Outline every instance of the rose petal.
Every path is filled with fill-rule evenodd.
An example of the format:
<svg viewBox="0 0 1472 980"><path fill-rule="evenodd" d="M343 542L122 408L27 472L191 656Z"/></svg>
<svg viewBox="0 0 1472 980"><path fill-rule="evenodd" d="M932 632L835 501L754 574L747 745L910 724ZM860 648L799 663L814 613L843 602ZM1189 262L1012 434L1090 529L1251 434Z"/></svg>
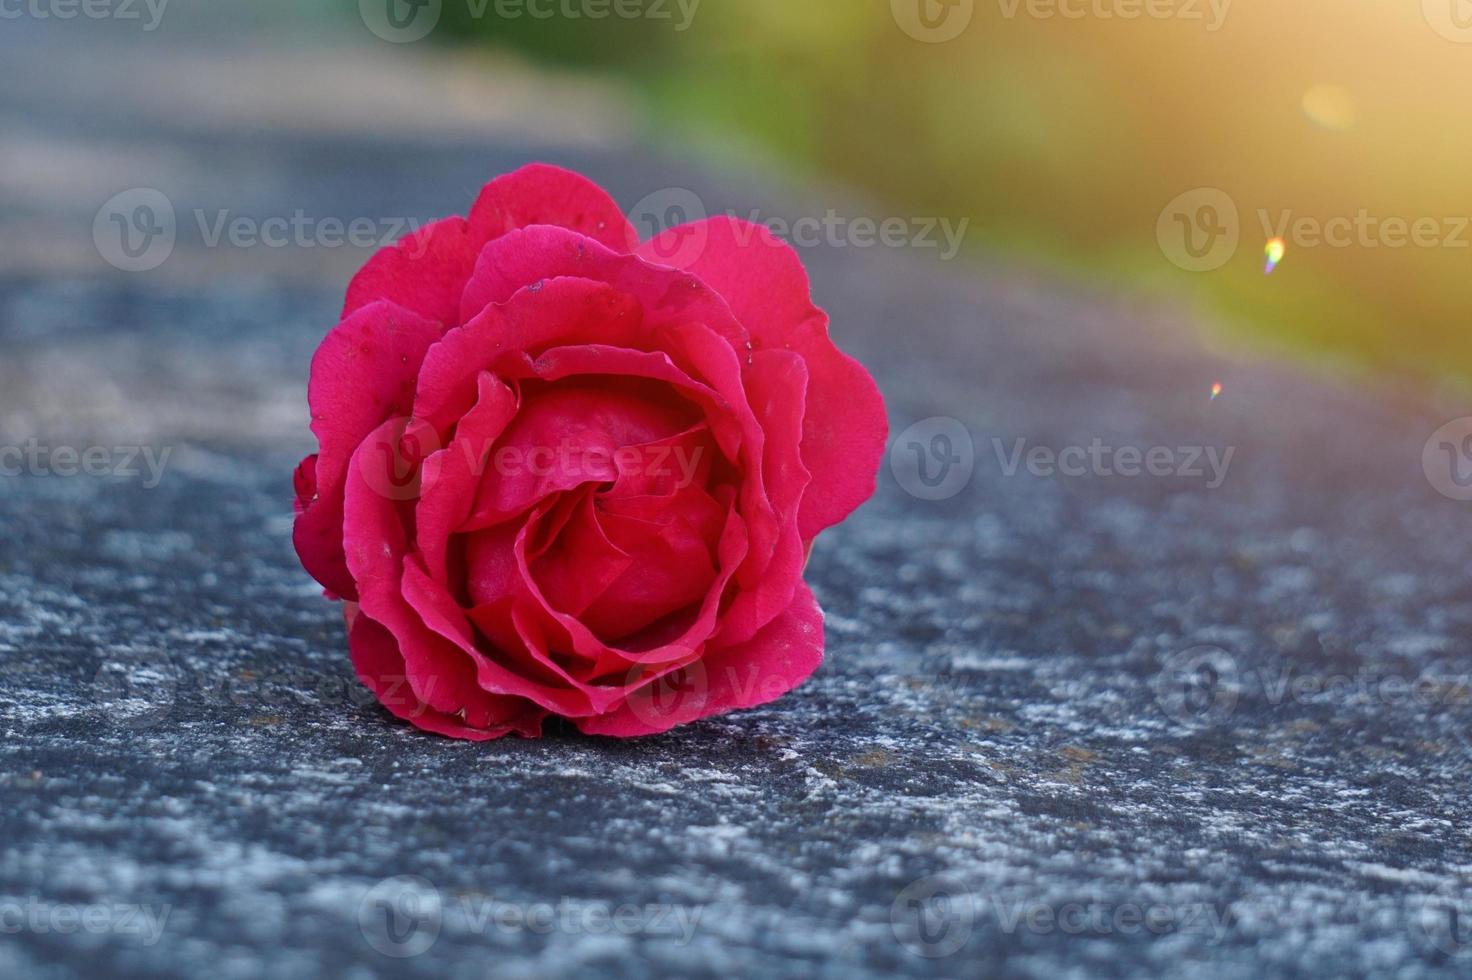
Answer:
<svg viewBox="0 0 1472 980"><path fill-rule="evenodd" d="M483 372L478 379L478 399L476 404L458 423L454 438L446 449L429 457L424 464L424 483L429 486L420 500L416 514L416 545L430 574L442 584L448 584L448 548L450 537L464 523L474 505L478 488L487 474L493 445L515 416L519 405L518 395L496 376Z"/></svg>
<svg viewBox="0 0 1472 980"><path fill-rule="evenodd" d="M461 321L467 324L493 304L505 303L522 290L561 277L603 282L634 301L652 327L682 322L702 323L726 339L734 349L744 349L749 336L724 299L697 277L612 250L594 240L563 228L536 225L507 235L483 247L462 299ZM594 339L610 344L618 343L607 337Z"/></svg>
<svg viewBox="0 0 1472 980"><path fill-rule="evenodd" d="M439 325L410 311L387 302L375 302L355 312L330 332L313 358L309 391L313 430L321 448L312 469L311 479L315 481L315 498L303 503L294 528L294 543L305 569L332 593L352 600L359 594L343 560L343 490L346 471L357 448L384 420L408 413L412 401L414 383L426 351L440 335Z"/></svg>
<svg viewBox="0 0 1472 980"><path fill-rule="evenodd" d="M806 552L799 527L800 505L812 483L800 452L807 374L805 362L793 352L769 350L753 352L745 374L748 397L764 432L762 468L747 475L763 481L775 531L768 550L760 552L761 562L751 562L736 578L744 590L736 596L722 621L718 641L725 644L744 642L788 606L802 573Z"/></svg>
<svg viewBox="0 0 1472 980"><path fill-rule="evenodd" d="M617 642L642 630L661 619L698 604L711 587L717 573L716 548L727 512L699 486L691 486L668 498L636 498L600 501L599 528L627 560L617 575L606 577L601 589L579 610L570 610L597 635ZM581 551L572 546L559 555L566 569L580 567ZM545 581L540 570L535 570L540 581Z"/></svg>
<svg viewBox="0 0 1472 980"><path fill-rule="evenodd" d="M807 585L799 584L790 606L748 642L707 652L698 665L685 670L690 688L674 700L688 702L690 706L664 704L636 691L620 709L598 717L575 720L577 727L586 734L631 737L661 733L679 724L774 701L805 681L821 663L824 645L823 614ZM642 690L661 687L656 680Z"/></svg>
<svg viewBox="0 0 1472 980"><path fill-rule="evenodd" d="M478 609L468 614L437 584L411 561L405 568L404 592L410 603L437 636L454 644L462 656L474 663L476 683L486 692L524 698L564 717L586 716L603 710L614 697L610 694L600 697L540 651L529 648L512 618L507 629L497 626L491 632L503 638L493 649L480 650L473 627L482 625L477 613L484 615L488 610ZM514 617L515 604L510 602L505 608L507 617Z"/></svg>
<svg viewBox="0 0 1472 980"><path fill-rule="evenodd" d="M495 363L497 374L504 378L535 378L552 381L583 375L604 375L645 378L663 381L679 389L680 393L705 407L707 424L716 435L722 450L732 459L736 459L741 439L741 426L729 413L730 406L722 396L707 385L697 381L677 367L665 351L643 351L601 344L584 344L576 346L555 347L544 350L534 358L526 354L498 359Z"/></svg>
<svg viewBox="0 0 1472 980"><path fill-rule="evenodd" d="M548 283L544 289L521 291L505 304L491 307L461 327L449 331L425 357L418 379L413 416L435 427L441 435L447 434L452 426L472 406L476 393L473 379L504 353L532 350L539 342L544 345L566 336L595 340L637 329L641 318L637 302L605 284L566 279Z"/></svg>
<svg viewBox="0 0 1472 980"><path fill-rule="evenodd" d="M458 323L461 296L474 266L477 250L472 246L468 222L464 218L456 216L431 223L374 254L351 281L347 289L343 319L370 303L386 300L438 323L447 328Z"/></svg>
<svg viewBox="0 0 1472 980"><path fill-rule="evenodd" d="M409 685L415 696L434 710L453 715L463 711L493 713L502 703L477 682L477 664L453 643L431 630L406 600L403 585L410 538L403 522L405 503L385 495L372 477L374 463L383 456L376 450L397 440L398 424L389 421L362 443L350 467L344 495L346 562L358 587L360 612L389 631L397 643Z"/></svg>
<svg viewBox="0 0 1472 980"><path fill-rule="evenodd" d="M470 212L469 224L472 241L479 247L518 229L538 225L556 226L578 232L615 250L625 251L638 238L621 209L607 192L586 177L565 169L545 164L533 164L493 180L484 187Z"/></svg>
<svg viewBox="0 0 1472 980"><path fill-rule="evenodd" d="M837 524L873 494L887 436L887 420L882 396L869 373L856 361L839 351L829 336L827 315L812 303L808 276L797 253L765 228L725 215L664 232L635 252L656 262L661 254L679 255L683 267L721 294L748 332L755 347L787 349L800 354L807 363L809 378L802 453L813 480L798 517L802 537L807 542L825 528ZM693 232L704 237L703 249L682 251L671 246Z"/></svg>
<svg viewBox="0 0 1472 980"><path fill-rule="evenodd" d="M316 470L318 455L314 453L304 458L295 471L293 477L295 500L295 514L300 515L317 496L317 483Z"/></svg>
<svg viewBox="0 0 1472 980"><path fill-rule="evenodd" d="M521 710L507 716L505 721L496 724L489 716L481 718L479 726L471 726L463 717L434 710L415 696L406 681L404 664L392 633L366 616L357 616L350 627L349 644L351 660L359 680L372 691L379 702L396 717L410 722L420 729L445 736L475 741L492 740L513 732L529 737L539 736L545 712Z"/></svg>
<svg viewBox="0 0 1472 980"><path fill-rule="evenodd" d="M577 506L551 546L540 554L531 564L532 573L549 602L561 611L587 621L584 610L628 570L634 559L610 539L596 511L595 495L587 493L579 496Z"/></svg>
<svg viewBox="0 0 1472 980"><path fill-rule="evenodd" d="M694 420L690 405L657 404L607 380L601 385L575 378L526 394L521 410L489 451L488 465L467 518L460 523L460 530L478 530L522 513L550 495L586 484L616 481L619 475L616 462L623 447L658 441L687 430Z"/></svg>
<svg viewBox="0 0 1472 980"><path fill-rule="evenodd" d="M663 630L641 643L628 638L616 645L602 640L578 618L556 609L546 598L531 572L530 564L535 555L528 550L526 534L518 536L513 552L520 578L514 587L523 588L535 603L527 612L534 614L556 649L575 655L591 665L590 677L605 677L626 672L634 664L663 667L689 658L701 648L715 629L726 586L748 551L746 525L734 511L728 513L717 548L719 573L698 607L690 610L685 622L673 630Z"/></svg>

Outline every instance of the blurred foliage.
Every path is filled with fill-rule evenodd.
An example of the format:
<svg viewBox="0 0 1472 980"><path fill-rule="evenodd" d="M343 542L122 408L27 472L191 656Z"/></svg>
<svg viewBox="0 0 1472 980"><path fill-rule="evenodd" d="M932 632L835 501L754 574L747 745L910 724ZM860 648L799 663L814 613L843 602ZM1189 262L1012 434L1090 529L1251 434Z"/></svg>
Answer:
<svg viewBox="0 0 1472 980"><path fill-rule="evenodd" d="M615 72L634 81L675 132L745 138L795 166L870 190L898 215L970 217L970 244L1019 260L1055 264L1110 288L1187 297L1204 311L1271 345L1401 374L1472 376L1472 337L1462 324L1472 306L1472 229L1458 227L1472 212L1467 165L1472 147L1472 44L1457 44L1430 23L1435 3L1354 4L1325 0L1250 5L1221 0L1152 0L1178 16L1126 18L1119 12L1144 8L1144 0L1060 0L1082 17L1063 17L1056 0L976 0L974 20L959 38L924 44L902 30L887 0L703 0L687 31L678 31L678 0L663 0L673 19L494 18L494 4L479 18L460 0L446 0L444 22L453 35L516 48L546 60ZM1197 187L1222 188L1238 207L1242 241L1229 262L1211 271L1189 272L1172 263L1157 237L1157 219L1176 196ZM1339 248L1290 234L1286 259L1272 276L1264 276L1262 249L1283 212L1318 222L1358 216L1437 223L1437 244L1396 246L1379 231Z"/></svg>

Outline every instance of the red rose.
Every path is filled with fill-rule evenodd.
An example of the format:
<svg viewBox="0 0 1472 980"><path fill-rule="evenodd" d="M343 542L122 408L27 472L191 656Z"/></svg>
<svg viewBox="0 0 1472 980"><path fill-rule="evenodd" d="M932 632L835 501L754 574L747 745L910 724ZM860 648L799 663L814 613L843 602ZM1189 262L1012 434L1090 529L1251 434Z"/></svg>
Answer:
<svg viewBox="0 0 1472 980"><path fill-rule="evenodd" d="M358 675L392 713L432 732L472 739L538 734L548 714L568 718L586 733L635 736L774 699L806 679L822 660L822 613L801 577L807 552L818 533L843 519L872 493L887 431L882 398L867 371L834 347L798 256L763 228L722 217L674 230L642 245L613 200L593 182L564 170L536 164L489 183L466 218L440 220L375 255L350 283L342 322L325 338L312 363L309 398L319 450L297 469L296 547L306 569L346 606L351 654Z"/></svg>

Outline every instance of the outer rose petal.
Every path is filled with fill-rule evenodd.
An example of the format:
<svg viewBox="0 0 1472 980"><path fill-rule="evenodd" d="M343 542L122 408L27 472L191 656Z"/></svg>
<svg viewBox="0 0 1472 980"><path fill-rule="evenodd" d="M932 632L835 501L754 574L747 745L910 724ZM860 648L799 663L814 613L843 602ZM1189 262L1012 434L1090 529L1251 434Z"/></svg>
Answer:
<svg viewBox="0 0 1472 980"><path fill-rule="evenodd" d="M747 392L764 431L762 475L777 525L767 558L744 583L739 573L736 580L747 588L735 598L722 620L719 639L727 643L746 641L790 604L806 559L798 524L801 501L812 484L799 452L807 371L800 357L785 351L755 351L746 370Z"/></svg>
<svg viewBox="0 0 1472 980"><path fill-rule="evenodd" d="M478 663L446 638L436 635L407 600L403 585L410 538L403 519L408 510L403 503L385 496L375 476L375 466L388 465L381 450L398 442L398 425L388 421L362 444L349 471L345 496L344 540L348 565L361 594L360 613L390 631L397 643L410 689L423 702L446 715L463 711L504 723L507 717L519 714L521 702L495 696L476 680ZM492 727L477 720L475 727Z"/></svg>
<svg viewBox="0 0 1472 980"><path fill-rule="evenodd" d="M378 623L393 635L410 691L429 707L446 715L463 714L473 728L490 728L516 720L526 714L529 689L523 690L523 680L466 642L471 627L454 605L449 618L439 617L444 607L436 600L445 595L409 553L409 534L402 521L407 509L375 488L374 465L384 457L378 450L397 442L397 426L388 421L355 452L347 477L345 532L347 562L363 596L358 615ZM551 697L567 696L567 700L548 704L560 714L571 714L577 707L577 693L560 687ZM416 601L428 595L430 603Z"/></svg>
<svg viewBox="0 0 1472 980"><path fill-rule="evenodd" d="M789 607L748 642L717 650L708 650L697 667L687 669L689 691L666 706L647 690L634 693L622 707L608 714L575 722L583 733L627 737L657 734L691 721L776 700L806 680L821 663L824 645L823 614L809 588L800 582Z"/></svg>
<svg viewBox="0 0 1472 980"><path fill-rule="evenodd" d="M545 330L549 341L564 333L590 337L610 334L625 323L636 324L640 318L637 304L605 284L582 281L575 284L558 281L539 291L524 290L516 295L514 303L488 309L459 328L449 332L425 361L417 382L414 417L422 423L428 423L443 434L472 406L475 395L473 381L500 350L521 350L527 345L507 343L514 328L518 336Z"/></svg>
<svg viewBox="0 0 1472 980"><path fill-rule="evenodd" d="M798 523L803 540L809 541L825 528L837 524L873 494L889 428L882 397L870 374L856 361L839 351L829 336L827 315L812 303L808 276L796 252L764 227L724 216L666 231L635 252L653 262L674 254L685 271L691 272L722 295L758 347L790 349L807 361L809 376L802 456L814 479L803 501ZM697 251L675 247L695 227L705 246Z"/></svg>
<svg viewBox="0 0 1472 980"><path fill-rule="evenodd" d="M431 223L374 254L349 283L343 314L344 319L361 307L378 300L387 300L447 327L457 325L460 297L473 269L476 256L466 219L456 216Z"/></svg>
<svg viewBox="0 0 1472 980"><path fill-rule="evenodd" d="M471 238L477 248L514 230L536 225L553 225L579 232L619 252L626 252L638 236L613 198L594 182L576 173L547 164L532 164L490 182L483 188L469 215Z"/></svg>
<svg viewBox="0 0 1472 980"><path fill-rule="evenodd" d="M294 511L298 516L310 505L317 495L317 485L316 470L318 455L314 453L303 459L294 474L294 487L295 497Z"/></svg>
<svg viewBox="0 0 1472 980"><path fill-rule="evenodd" d="M343 488L350 461L357 448L384 420L410 412L414 384L428 347L441 336L438 324L388 302L376 302L355 312L330 332L313 358L309 391L313 432L317 435L321 450L313 464L297 472L298 511L293 540L305 569L334 595L356 600L358 591L343 558Z"/></svg>
<svg viewBox="0 0 1472 980"><path fill-rule="evenodd" d="M749 337L724 299L697 277L612 250L594 240L565 228L535 226L505 235L482 249L461 301L461 321L467 324L490 305L506 303L521 290L557 278L579 278L605 283L638 302L647 320L664 324L679 322L701 323L723 336L733 349L745 349Z"/></svg>
<svg viewBox="0 0 1472 980"><path fill-rule="evenodd" d="M487 741L515 732L528 736L539 735L541 724L539 714L533 711L511 723L484 728L470 727L457 716L436 711L419 700L410 689L406 679L404 663L393 635L366 616L356 615L350 626L349 644L352 661L358 677L368 687L383 706L396 716L422 729L441 735L475 741Z"/></svg>

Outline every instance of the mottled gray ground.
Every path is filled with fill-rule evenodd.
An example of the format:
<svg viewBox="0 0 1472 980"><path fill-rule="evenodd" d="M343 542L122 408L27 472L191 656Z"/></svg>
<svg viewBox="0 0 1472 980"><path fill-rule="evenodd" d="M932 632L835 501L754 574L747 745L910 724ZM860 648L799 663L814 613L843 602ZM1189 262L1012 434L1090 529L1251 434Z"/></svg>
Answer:
<svg viewBox="0 0 1472 980"><path fill-rule="evenodd" d="M353 99L353 73L436 90L425 52L354 50L298 100L226 85L241 57L176 42L202 75L151 95L108 66L168 77L167 45L97 48L57 31L0 46L0 446L51 450L0 487L0 976L346 976L759 975L1119 976L1464 975L1472 963L1472 738L1468 506L1434 490L1421 451L1437 426L1472 411L1464 401L1207 354L1186 318L988 265L941 264L928 251L815 247L804 251L841 343L870 364L888 396L899 450L872 504L820 542L808 574L828 613L828 660L810 684L773 705L633 743L573 736L469 746L421 734L391 720L352 681L338 612L300 570L289 544L291 467L306 450L305 368L362 250L205 247L191 212L426 219L463 209L483 179L536 157L582 167L630 203L670 185L694 189L710 208L784 217L885 214L848 196L715 170L655 152L577 85L565 90L565 125L525 107L373 128L359 106L330 127L312 114ZM163 190L180 214L177 250L158 270L127 275L104 264L92 240L93 215L110 195L137 185ZM1028 447L1172 447L1234 453L1220 487L1209 476L1063 475L1006 463L1021 438ZM116 476L65 476L65 448L102 447ZM935 476L938 450L954 459L948 499L928 500L914 444ZM515 90L519 69L486 65L477 76L488 92Z"/></svg>

